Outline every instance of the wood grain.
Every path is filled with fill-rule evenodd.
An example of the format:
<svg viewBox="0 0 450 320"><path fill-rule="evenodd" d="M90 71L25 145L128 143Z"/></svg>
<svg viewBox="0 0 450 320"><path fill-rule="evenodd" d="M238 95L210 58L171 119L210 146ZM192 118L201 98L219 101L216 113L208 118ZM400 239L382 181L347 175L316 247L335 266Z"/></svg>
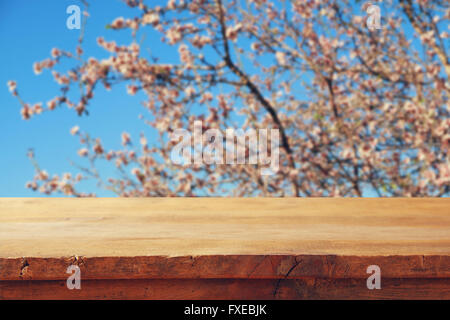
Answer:
<svg viewBox="0 0 450 320"><path fill-rule="evenodd" d="M43 199L1 198L0 203L0 298L70 298L70 294L76 294L83 298L128 298L147 299L214 297L228 299L243 297L247 299L295 298L422 298L426 295L446 299L450 299L450 199L357 199L229 198L63 199ZM90 290L82 289L83 293L74 293L64 287L58 289L68 276L65 269L72 264L80 265L83 283L88 283ZM384 286L382 290L368 290L366 286L367 266L375 264L381 267ZM149 282L173 289L151 294L142 289ZM223 296L212 293L217 283L223 283ZM272 296L276 283L283 294ZM183 289L183 284L197 289L191 292ZM45 286L40 295L32 288ZM117 290L107 289L116 284Z"/></svg>
<svg viewBox="0 0 450 320"><path fill-rule="evenodd" d="M387 279L383 281L381 290L368 290L364 282L356 279L320 279L296 279L284 280L279 283L275 280L235 279L180 279L166 280L154 279L132 280L87 280L82 282L81 290L68 290L64 281L2 281L2 299L33 299L71 300L90 299L103 300L107 299L136 300L147 299L160 300L241 300L312 299L316 300L345 299L415 299L426 300L431 299L438 300L447 299L450 295L450 279Z"/></svg>
<svg viewBox="0 0 450 320"><path fill-rule="evenodd" d="M337 255L429 255L450 254L450 199L338 199L194 199L151 199L0 199L0 257L56 257L77 255L82 256L147 256L228 255L332 254Z"/></svg>

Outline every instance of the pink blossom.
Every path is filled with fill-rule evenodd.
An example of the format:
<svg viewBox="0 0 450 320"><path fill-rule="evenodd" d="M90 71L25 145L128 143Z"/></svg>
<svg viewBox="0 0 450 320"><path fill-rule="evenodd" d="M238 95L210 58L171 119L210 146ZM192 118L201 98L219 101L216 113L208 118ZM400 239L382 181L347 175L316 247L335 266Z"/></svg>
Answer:
<svg viewBox="0 0 450 320"><path fill-rule="evenodd" d="M34 105L33 108L33 113L36 114L41 114L43 112L42 105L41 103L38 103Z"/></svg>
<svg viewBox="0 0 450 320"><path fill-rule="evenodd" d="M7 82L7 85L10 92L13 93L16 89L17 83L14 81L11 80Z"/></svg>
<svg viewBox="0 0 450 320"><path fill-rule="evenodd" d="M31 115L32 117L33 111L26 103L21 110L21 114L23 119L26 120L30 119Z"/></svg>
<svg viewBox="0 0 450 320"><path fill-rule="evenodd" d="M137 176L141 174L140 170L137 168L133 168L131 171L132 174Z"/></svg>
<svg viewBox="0 0 450 320"><path fill-rule="evenodd" d="M127 87L127 93L131 95L135 95L137 93L138 89L139 88L135 85L130 85L128 86Z"/></svg>
<svg viewBox="0 0 450 320"><path fill-rule="evenodd" d="M142 19L142 24L144 25L149 24L156 25L158 24L160 20L159 19L159 14L158 14L155 12L150 12L152 13L145 14Z"/></svg>
<svg viewBox="0 0 450 320"><path fill-rule="evenodd" d="M47 180L48 178L48 173L44 170L42 171L40 171L39 174L38 179L43 180Z"/></svg>
<svg viewBox="0 0 450 320"><path fill-rule="evenodd" d="M79 150L78 153L80 157L86 157L89 153L88 149L84 148L83 148Z"/></svg>
<svg viewBox="0 0 450 320"><path fill-rule="evenodd" d="M438 166L439 174L439 176L436 182L440 185L449 184L450 184L450 163L443 163Z"/></svg>
<svg viewBox="0 0 450 320"><path fill-rule="evenodd" d="M276 58L279 64L283 66L285 66L287 62L286 60L286 56L284 52L279 51L277 52L276 53Z"/></svg>
<svg viewBox="0 0 450 320"><path fill-rule="evenodd" d="M123 132L122 135L122 143L124 146L130 144L131 142L131 138L129 134L125 132Z"/></svg>
<svg viewBox="0 0 450 320"><path fill-rule="evenodd" d="M110 26L112 27L110 28L116 29L120 29L125 27L125 21L123 17L119 17L117 18L112 22Z"/></svg>
<svg viewBox="0 0 450 320"><path fill-rule="evenodd" d="M70 134L72 135L76 135L78 134L80 129L79 126L75 126L70 130Z"/></svg>
<svg viewBox="0 0 450 320"><path fill-rule="evenodd" d="M40 63L38 62L37 62L33 64L33 67L34 73L38 75L38 74L42 73L42 67Z"/></svg>
<svg viewBox="0 0 450 320"><path fill-rule="evenodd" d="M56 58L60 56L61 55L61 51L59 49L55 48L54 47L51 51L51 54L53 58Z"/></svg>
<svg viewBox="0 0 450 320"><path fill-rule="evenodd" d="M227 28L226 33L227 38L232 41L236 42L237 41L238 33L240 32L242 28L242 25L243 24L239 23L234 26L229 28Z"/></svg>
<svg viewBox="0 0 450 320"><path fill-rule="evenodd" d="M187 87L184 91L186 95L190 97L194 95L196 93L195 88L192 87L192 86L188 86L190 87Z"/></svg>

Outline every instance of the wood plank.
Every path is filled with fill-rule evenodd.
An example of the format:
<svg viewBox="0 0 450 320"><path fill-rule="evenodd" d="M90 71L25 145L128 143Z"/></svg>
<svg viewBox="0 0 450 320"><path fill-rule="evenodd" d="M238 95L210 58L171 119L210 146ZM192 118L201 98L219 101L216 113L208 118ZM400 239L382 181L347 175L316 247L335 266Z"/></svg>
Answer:
<svg viewBox="0 0 450 320"><path fill-rule="evenodd" d="M133 256L246 255L316 254L373 256L380 255L448 255L450 251L450 199L254 199L214 199L208 198L194 199L147 199L0 199L0 257L68 257L73 255L86 256Z"/></svg>
<svg viewBox="0 0 450 320"><path fill-rule="evenodd" d="M73 258L32 258L0 259L0 279L7 280L60 280L67 279L67 267L74 264L79 266L83 279L200 279L259 279L300 278L304 277L315 278L331 278L336 279L343 278L364 279L368 278L367 267L371 265L378 265L382 271L383 278L450 278L450 256L375 256L371 257L320 255L277 256L273 255L210 255L202 256L163 257L159 256L137 257L82 257L77 261Z"/></svg>
<svg viewBox="0 0 450 320"><path fill-rule="evenodd" d="M450 199L356 199L230 198L62 199L42 199L2 198L0 202L0 299L97 298L173 299L177 298L260 299L283 298L289 299L406 298L450 298ZM83 290L69 290L65 287L66 269L71 263L80 266L84 286ZM379 265L382 272L383 290L368 290L366 286L367 270L368 265ZM150 283L160 291L157 295L143 289ZM219 283L222 287L222 296L213 293ZM272 297L274 291L280 292Z"/></svg>
<svg viewBox="0 0 450 320"><path fill-rule="evenodd" d="M65 281L3 281L2 288L2 299L24 299L31 300L36 299L69 300L92 299L101 300L108 299L143 300L141 299L162 300L272 300L281 299L285 300L300 299L328 300L333 299L400 299L441 300L450 298L450 279L387 279L383 281L381 290L368 290L365 285L365 281L360 281L353 279L318 279L294 279L279 281L274 280L238 279L182 279L166 280L154 279L132 280L92 280L82 281L81 290L68 290L65 285Z"/></svg>

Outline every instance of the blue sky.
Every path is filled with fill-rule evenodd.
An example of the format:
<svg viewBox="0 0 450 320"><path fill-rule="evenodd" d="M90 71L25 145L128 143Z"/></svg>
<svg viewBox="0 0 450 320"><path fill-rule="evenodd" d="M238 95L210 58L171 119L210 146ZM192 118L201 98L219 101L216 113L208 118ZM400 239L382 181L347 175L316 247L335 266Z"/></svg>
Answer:
<svg viewBox="0 0 450 320"><path fill-rule="evenodd" d="M37 76L33 72L32 66L34 62L50 57L50 50L55 47L73 52L77 44L79 30L69 30L66 26L67 15L66 8L72 4L81 5L77 0L45 0L41 1L0 1L0 38L2 45L0 52L1 69L0 76L0 197L12 197L43 196L25 188L25 183L33 178L34 170L26 155L28 148L34 148L38 163L51 174L75 171L68 161L72 160L82 163L76 153L79 148L78 140L69 133L70 128L76 125L93 136L100 137L107 148L119 148L120 136L124 129L136 139L141 131L148 134L148 126L138 119L139 113L145 111L140 104L142 96L131 97L125 93L125 88L117 88L109 92L98 90L92 102L89 117L78 117L75 112L64 107L35 117L28 121L21 120L19 101L8 92L6 84L7 80L17 80L18 90L24 100L31 103L40 102L45 103L57 94L59 87L48 70ZM107 30L105 26L119 16L131 16L134 12L119 0L92 0L89 9L90 14L84 41L85 56L106 57L105 51L97 46L96 39L101 34L108 40L114 39L118 43L128 44L132 41L128 30L120 31ZM146 34L144 44L152 50L164 50L156 34ZM106 191L95 190L99 196L113 195ZM113 168L101 168L104 173L113 175ZM164 52L164 56L168 59L179 57ZM94 185L86 187L97 189Z"/></svg>

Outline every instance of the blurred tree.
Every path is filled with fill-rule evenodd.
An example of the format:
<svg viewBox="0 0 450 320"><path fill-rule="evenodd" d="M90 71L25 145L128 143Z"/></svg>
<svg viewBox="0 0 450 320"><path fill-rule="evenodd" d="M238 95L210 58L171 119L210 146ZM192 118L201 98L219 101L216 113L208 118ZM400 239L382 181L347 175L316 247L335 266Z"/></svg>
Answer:
<svg viewBox="0 0 450 320"><path fill-rule="evenodd" d="M382 196L448 196L450 192L450 113L449 2L437 0L384 0L380 28L368 28L366 10L378 2L316 0L278 1L260 0L234 1L216 0L168 1L166 6L153 6L137 0L127 0L126 4L139 10L137 17L115 19L108 27L114 29L129 29L134 36L139 28L149 28L162 34L162 40L179 52L180 64L159 64L157 57L144 59L137 41L124 47L99 36L97 43L111 54L108 59L83 58L82 37L75 53L53 48L52 57L33 65L36 74L47 68L52 69L55 80L61 85L61 94L50 100L45 108L40 104L30 105L20 98L14 81L9 82L10 91L21 101L23 119L64 106L73 107L80 116L86 114L95 89L102 85L108 89L121 82L128 82L128 94L146 93L145 105L153 120L145 122L157 130L161 137L158 147L150 148L143 134L139 144L131 144L130 135L123 133L123 150L105 150L100 141L73 127L72 134L79 136L82 145L78 155L88 158L91 164L76 176L69 174L51 177L35 163L37 174L27 187L49 194L57 192L77 196L93 195L78 191L76 183L85 178L97 178L102 186L123 196L261 195L268 196L360 196L368 190ZM174 144L166 135L178 128L191 129L195 120L202 120L204 129L217 128L225 132L226 128L278 128L280 132L280 169L273 176L261 176L257 165L175 165L169 157ZM121 174L103 181L95 166L99 158L113 162ZM74 65L70 72L60 73L54 70L62 58L73 59ZM81 95L74 101L67 97L74 88L81 88Z"/></svg>

